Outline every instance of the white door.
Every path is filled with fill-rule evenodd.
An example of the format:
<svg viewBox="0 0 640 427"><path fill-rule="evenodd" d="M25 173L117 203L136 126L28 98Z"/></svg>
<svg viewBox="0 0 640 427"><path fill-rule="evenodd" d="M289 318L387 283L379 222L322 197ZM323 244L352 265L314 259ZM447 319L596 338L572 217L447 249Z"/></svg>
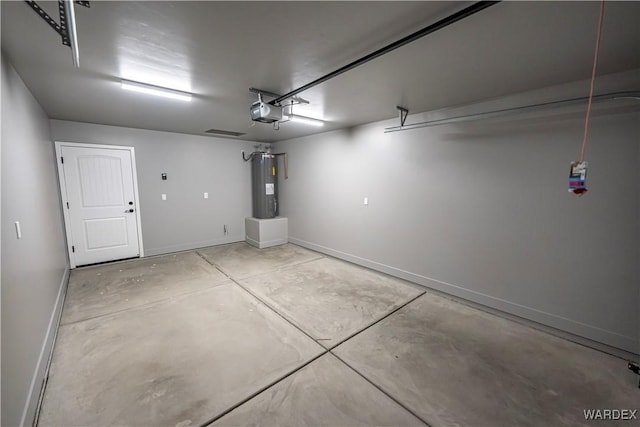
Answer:
<svg viewBox="0 0 640 427"><path fill-rule="evenodd" d="M72 261L72 267L107 261L136 257L140 255L139 230L133 159L131 148L100 148L59 145L61 185L63 200L63 208L67 211L65 217Z"/></svg>

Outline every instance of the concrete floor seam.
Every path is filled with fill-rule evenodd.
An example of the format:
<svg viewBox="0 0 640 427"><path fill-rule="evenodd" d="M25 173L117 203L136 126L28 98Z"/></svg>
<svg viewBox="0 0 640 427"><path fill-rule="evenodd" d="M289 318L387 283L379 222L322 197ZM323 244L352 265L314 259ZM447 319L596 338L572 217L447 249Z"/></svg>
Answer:
<svg viewBox="0 0 640 427"><path fill-rule="evenodd" d="M502 319L513 321L523 326L528 327L546 334L607 354L623 360L627 362L633 359L637 359L640 354L635 354L599 343L595 342L591 345L591 340L577 336L569 332L562 331L516 315L476 303L455 295L453 295L425 285L413 282L383 271L370 268L358 263L327 254L323 254L324 257L328 257L351 264L358 267L367 269L387 277L405 282L407 285L424 293L430 293L477 310L487 313ZM314 252L315 250L305 246L295 245Z"/></svg>
<svg viewBox="0 0 640 427"><path fill-rule="evenodd" d="M45 390L38 425L294 425L584 425L583 408L628 408L637 406L637 380L620 372L620 359L501 317L499 313L488 313L424 287L407 287L368 268L330 257L319 257L294 247L260 251L246 244L205 250L163 260L157 270L146 269L147 263L129 264L126 269L109 268L76 275L64 299L65 320L91 315L59 330L48 375L41 385ZM195 281L183 280L196 274L202 277Z"/></svg>
<svg viewBox="0 0 640 427"><path fill-rule="evenodd" d="M433 425L429 423L416 413L405 405L398 399L364 375L344 360L331 350L327 351L338 360L362 378L368 383L374 387L397 404L422 422L428 427L432 427Z"/></svg>
<svg viewBox="0 0 640 427"><path fill-rule="evenodd" d="M502 319L513 321L521 325L561 339L566 340L584 347L598 351L615 357L623 360L626 362L639 358L640 354L636 354L577 336L569 332L562 331L516 315L476 303L422 284L416 283L398 276L379 270L367 267L359 263L324 253L322 253L324 257L327 257L348 263L358 267L367 269L396 280L400 280L412 288L436 295L495 316ZM317 252L310 247L303 246L296 244L288 243L312 251Z"/></svg>
<svg viewBox="0 0 640 427"><path fill-rule="evenodd" d="M205 427L210 425L239 407L248 402L263 392L274 386L287 378L303 369L307 366L321 357L329 353L331 351L322 349L323 351L298 367L285 374L279 378L264 386L239 402L231 406L211 419L199 425L199 427Z"/></svg>
<svg viewBox="0 0 640 427"><path fill-rule="evenodd" d="M413 411L408 408L397 399L363 375L335 354L332 350L361 333L372 327L397 312L422 296L427 292L423 290L421 293L365 327L357 331L324 351L318 356L269 385L265 387L253 395L214 418L201 426L203 427L211 424L250 400L254 397L304 368L312 362L322 356L328 353L332 355L349 368L355 372L378 390L397 404L422 422L428 427L432 426ZM269 304L242 285L235 279L224 272L216 265L207 260L209 262L229 278L232 282L259 301L298 330L317 343L317 340L295 324L290 320Z"/></svg>
<svg viewBox="0 0 640 427"><path fill-rule="evenodd" d="M321 254L318 254L318 256L314 258L297 262L293 263L287 264L277 269L271 271L279 271L291 269L291 268L296 267L316 261L320 260L327 257Z"/></svg>
<svg viewBox="0 0 640 427"><path fill-rule="evenodd" d="M321 339L315 338L292 322L292 321L280 313L277 309L257 295L241 284L239 280L227 273L215 263L209 260L196 251L197 254L245 291L258 300L275 313L304 334L320 345L323 345L317 342L323 340ZM333 345L329 347L321 346L330 350L331 350L342 344L352 338L383 320L409 304L425 294L427 291L423 289L419 294L394 309L380 318L376 320ZM322 255L320 257L294 264L286 267L293 267L312 262L320 259L327 258L326 256ZM264 272L250 277L255 277L269 272Z"/></svg>
<svg viewBox="0 0 640 427"><path fill-rule="evenodd" d="M72 325L91 320L117 315L144 308L152 307L172 300L179 299L192 295L209 291L215 287L224 285L226 281L221 281L219 282L213 282L218 284L208 288L182 292L168 297L142 304L125 308L118 310L89 317L68 322L61 322L60 327Z"/></svg>
<svg viewBox="0 0 640 427"><path fill-rule="evenodd" d="M514 314L508 313L479 304L454 295L449 294L423 285L417 285L426 292L448 300L502 319L514 322L520 325L553 337L568 341L589 349L598 351L603 353L623 360L627 362L640 356L623 350L610 347L605 344L599 343L589 344L589 339L576 336L569 332L561 331L549 326L541 324L532 320L526 319Z"/></svg>
<svg viewBox="0 0 640 427"><path fill-rule="evenodd" d="M318 346L322 349L321 353L311 359L307 362L296 368L279 378L261 388L236 404L231 406L221 413L209 420L201 424L200 427L204 427L210 425L216 421L249 401L264 391L270 388L309 365L311 363L329 352L329 350L318 344ZM279 312L239 283L236 279L231 276L224 271L217 265L206 258L196 251L196 253L211 265L227 277L231 282L235 284L241 289L260 302L271 311L284 320L317 344L317 340L285 317Z"/></svg>
<svg viewBox="0 0 640 427"><path fill-rule="evenodd" d="M426 291L422 291L421 293L365 327L357 331L329 348L325 348L320 343L319 345L325 349L321 354L269 385L263 388L246 399L230 408L207 422L201 425L201 427L208 426L261 393L299 371L320 357L328 353L332 355L349 368L355 372L378 390L397 404L422 422L428 427L432 426L412 411L391 395L371 381L347 363L332 352L333 349L359 334L363 332L397 312L426 293ZM205 260L224 274L236 285L255 298L276 314L312 340L317 343L318 341L290 320L269 304L241 284L234 278L223 271L216 264L211 262L205 258ZM306 262L310 262L325 257L321 257ZM304 264L302 263L296 265Z"/></svg>
<svg viewBox="0 0 640 427"><path fill-rule="evenodd" d="M328 351L325 347L318 343L318 339L312 336L297 325L292 322L292 321L282 314L275 308L261 298L256 295L247 288L241 284L235 279L230 277L230 280L243 290L263 304L266 307L288 323L313 341L324 349Z"/></svg>
<svg viewBox="0 0 640 427"><path fill-rule="evenodd" d="M197 250L195 250L194 253L201 258L207 263L213 267L218 271L224 275L229 279L233 280L229 273L223 270L220 266L215 263L211 261L203 255Z"/></svg>
<svg viewBox="0 0 640 427"><path fill-rule="evenodd" d="M344 343L358 335L363 332L374 326L385 319L394 314L422 296L427 292L423 292L418 295L412 298L406 302L397 307L390 312L379 318L368 325L348 336L332 346L328 348L330 351L334 349L338 346Z"/></svg>
<svg viewBox="0 0 640 427"><path fill-rule="evenodd" d="M238 278L238 280L243 279L247 279L259 276L265 274L285 270L302 265L316 261L327 257L323 254L319 254L316 258L287 264L270 270L266 270L258 273ZM226 272L223 268L212 262L197 250L193 251L204 260L226 276L230 279L235 279L231 274Z"/></svg>
<svg viewBox="0 0 640 427"><path fill-rule="evenodd" d="M328 350L317 342L318 340L299 327L264 300L256 295L243 285L239 283L238 279L234 278L222 270L219 266L203 257L206 261L227 277L230 281L234 283L244 291L260 302L266 307L299 331L319 345L324 349Z"/></svg>
<svg viewBox="0 0 640 427"><path fill-rule="evenodd" d="M241 278L238 278L238 280L243 279L248 279L256 277L264 274L273 273L277 272L284 271L306 264L326 258L327 257L322 256L308 260L302 261L295 263L289 264L270 270L261 272L251 275L245 276ZM231 278L233 276L228 276Z"/></svg>

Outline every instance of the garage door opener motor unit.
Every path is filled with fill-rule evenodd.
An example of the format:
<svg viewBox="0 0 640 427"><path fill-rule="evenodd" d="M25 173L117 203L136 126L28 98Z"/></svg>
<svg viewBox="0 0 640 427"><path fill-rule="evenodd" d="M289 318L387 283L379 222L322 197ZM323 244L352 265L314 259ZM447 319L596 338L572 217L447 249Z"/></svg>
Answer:
<svg viewBox="0 0 640 427"><path fill-rule="evenodd" d="M251 119L254 121L264 123L274 123L282 120L283 118L282 107L263 102L261 94L258 94L258 101L257 101L251 105L250 110Z"/></svg>

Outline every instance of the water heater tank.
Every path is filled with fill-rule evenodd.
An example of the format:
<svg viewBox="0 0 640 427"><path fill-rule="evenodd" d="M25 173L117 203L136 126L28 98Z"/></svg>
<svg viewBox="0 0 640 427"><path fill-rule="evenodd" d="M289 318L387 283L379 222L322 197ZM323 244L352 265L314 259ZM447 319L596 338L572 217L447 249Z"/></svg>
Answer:
<svg viewBox="0 0 640 427"><path fill-rule="evenodd" d="M252 195L253 217L261 219L273 218L278 216L278 201L277 176L276 165L277 167L276 157L269 153L256 153L252 158Z"/></svg>

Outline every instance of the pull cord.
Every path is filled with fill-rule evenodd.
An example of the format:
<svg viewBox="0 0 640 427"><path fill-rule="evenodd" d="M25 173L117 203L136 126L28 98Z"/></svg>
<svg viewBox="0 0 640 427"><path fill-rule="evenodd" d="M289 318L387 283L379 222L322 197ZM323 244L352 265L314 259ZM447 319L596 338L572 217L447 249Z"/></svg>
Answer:
<svg viewBox="0 0 640 427"><path fill-rule="evenodd" d="M598 58L603 24L605 0L601 0L598 26L595 51L590 86L590 90L587 110L584 129L584 133L580 157L580 162L584 162L589 130L589 123L591 112L592 102Z"/></svg>

